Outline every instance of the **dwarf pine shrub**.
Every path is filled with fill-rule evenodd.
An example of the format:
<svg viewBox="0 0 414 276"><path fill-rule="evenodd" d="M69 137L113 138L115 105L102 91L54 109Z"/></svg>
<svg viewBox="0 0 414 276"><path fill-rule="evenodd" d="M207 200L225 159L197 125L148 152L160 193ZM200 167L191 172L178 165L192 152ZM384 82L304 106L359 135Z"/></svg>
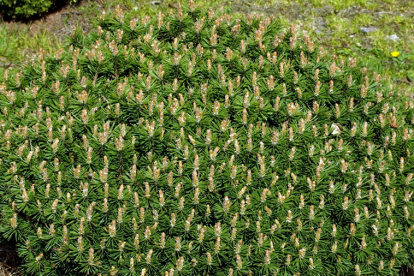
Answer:
<svg viewBox="0 0 414 276"><path fill-rule="evenodd" d="M190 3L155 17L131 18L118 7L113 18L102 14L95 31L87 34L75 28L66 48L58 50L54 57L47 57L41 52L16 75L5 74L0 88L1 122L0 182L1 236L17 243L24 273L28 275L313 275L395 275L401 266L414 263L413 148L414 103L400 97L370 69L359 67L356 59L342 60L322 54L308 36L298 37L293 26L285 33L275 18L251 14L240 20L225 14L217 15L212 8L206 12Z"/></svg>

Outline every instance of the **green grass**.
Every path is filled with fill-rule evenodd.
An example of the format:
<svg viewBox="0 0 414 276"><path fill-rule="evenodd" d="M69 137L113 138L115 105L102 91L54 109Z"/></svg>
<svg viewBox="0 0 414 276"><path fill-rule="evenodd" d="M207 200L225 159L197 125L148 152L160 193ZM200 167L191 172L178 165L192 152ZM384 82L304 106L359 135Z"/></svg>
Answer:
<svg viewBox="0 0 414 276"><path fill-rule="evenodd" d="M7 26L3 23L0 28L0 73L3 74L5 69L16 70L23 64L26 59L31 58L38 52L40 48L44 49L46 53L52 53L62 45L57 38L51 34L45 31L31 32L28 25L14 23Z"/></svg>
<svg viewBox="0 0 414 276"><path fill-rule="evenodd" d="M207 7L211 6L229 13L233 13L235 17L241 17L250 12L255 12L274 15L281 18L286 28L295 23L299 32L308 32L313 39L330 54L334 54L344 59L351 57L358 57L359 61L374 68L379 73L394 83L395 89L414 95L414 23L412 19L414 15L414 1L408 0L395 1L391 0L374 1L370 0L346 0L342 1L332 0L273 0L267 1L259 0L222 1L216 0L195 0L196 4ZM78 25L86 30L93 28L91 19L99 17L103 10L110 13L114 11L116 6L120 5L123 9L132 11L138 18L144 15L155 16L159 10L165 12L171 9L168 3L187 2L183 0L171 2L164 1L159 5L152 5L151 1L113 0L88 1L84 0L79 5L68 8L59 19L52 21L25 23L14 22L0 23L0 75L7 68L14 70L18 70L25 60L32 57L41 47L47 55L53 53L64 43L65 37L70 31L70 25ZM400 38L396 41L391 40L390 36L395 34ZM393 51L397 51L401 54L397 57L390 56ZM367 33L360 29L369 27L371 31Z"/></svg>

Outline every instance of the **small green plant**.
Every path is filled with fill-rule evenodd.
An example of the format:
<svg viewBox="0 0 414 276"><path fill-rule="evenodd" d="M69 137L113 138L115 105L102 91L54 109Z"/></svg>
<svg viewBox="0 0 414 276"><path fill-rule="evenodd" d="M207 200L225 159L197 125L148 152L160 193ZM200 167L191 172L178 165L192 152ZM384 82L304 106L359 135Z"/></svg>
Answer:
<svg viewBox="0 0 414 276"><path fill-rule="evenodd" d="M63 1L51 0L18 0L20 1L12 0L0 0L0 11L1 11L0 15L13 18L20 19L26 19L34 16L38 16L48 12L57 5L62 5L62 1L68 4L70 4L77 2L77 0L67 0Z"/></svg>
<svg viewBox="0 0 414 276"><path fill-rule="evenodd" d="M94 32L86 34L75 27L66 48L58 50L54 57L46 57L42 52L18 73L10 76L6 70L0 89L0 205L2 212L0 227L2 237L17 243L24 273L30 275L282 275L395 275L402 266L414 264L413 147L414 103L400 96L375 73L368 68L360 68L356 59L342 60L320 52L309 37L299 38L293 25L286 33L275 18L250 14L242 20L196 8L191 0L188 5L155 17L131 18L118 7L113 18L103 13Z"/></svg>

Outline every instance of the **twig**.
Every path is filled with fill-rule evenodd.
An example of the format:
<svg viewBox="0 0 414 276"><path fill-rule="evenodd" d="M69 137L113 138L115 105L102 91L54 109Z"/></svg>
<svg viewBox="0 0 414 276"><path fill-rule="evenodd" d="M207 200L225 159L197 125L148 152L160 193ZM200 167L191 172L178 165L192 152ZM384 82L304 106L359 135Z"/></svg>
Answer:
<svg viewBox="0 0 414 276"><path fill-rule="evenodd" d="M253 4L247 1L243 1L243 4L245 4L250 7L250 6L254 5Z"/></svg>
<svg viewBox="0 0 414 276"><path fill-rule="evenodd" d="M177 5L170 2L169 4L168 2L168 6L172 8L178 9L178 6Z"/></svg>

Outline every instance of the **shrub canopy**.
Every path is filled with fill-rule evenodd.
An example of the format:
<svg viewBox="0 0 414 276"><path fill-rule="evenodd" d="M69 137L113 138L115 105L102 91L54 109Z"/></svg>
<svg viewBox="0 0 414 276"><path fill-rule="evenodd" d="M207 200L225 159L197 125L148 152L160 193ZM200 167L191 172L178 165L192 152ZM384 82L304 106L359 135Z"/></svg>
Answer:
<svg viewBox="0 0 414 276"><path fill-rule="evenodd" d="M106 275L294 275L334 275L363 274L379 275L395 273L403 264L413 264L413 154L414 103L399 98L371 69L359 67L356 59L341 60L334 56L328 57L317 49L309 37L299 38L293 26L285 32L276 18L250 14L241 20L197 8L191 3L158 17L131 18L118 7L113 18L102 14L96 30L87 34L75 28L67 46L52 57L45 57L42 52L17 75L5 75L0 88L0 144L0 181L1 233L3 238L17 242L25 273L39 275L97 274Z"/></svg>

